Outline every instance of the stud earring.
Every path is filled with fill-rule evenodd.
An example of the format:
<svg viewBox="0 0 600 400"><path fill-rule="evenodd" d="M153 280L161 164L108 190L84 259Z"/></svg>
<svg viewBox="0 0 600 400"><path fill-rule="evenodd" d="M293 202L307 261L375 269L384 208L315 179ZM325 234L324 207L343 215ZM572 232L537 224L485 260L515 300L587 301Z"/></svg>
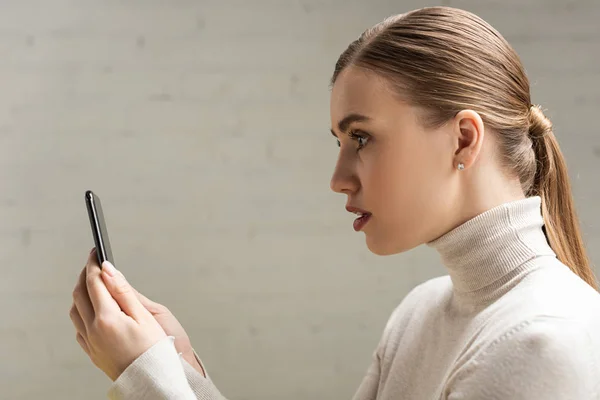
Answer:
<svg viewBox="0 0 600 400"><path fill-rule="evenodd" d="M457 167L459 171L460 170L463 170L465 167L463 163L459 163Z"/></svg>

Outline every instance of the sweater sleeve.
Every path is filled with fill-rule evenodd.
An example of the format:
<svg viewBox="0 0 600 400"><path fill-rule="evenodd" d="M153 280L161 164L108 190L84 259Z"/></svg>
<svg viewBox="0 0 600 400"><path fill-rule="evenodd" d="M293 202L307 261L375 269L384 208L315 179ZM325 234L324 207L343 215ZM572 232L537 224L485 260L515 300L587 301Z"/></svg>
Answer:
<svg viewBox="0 0 600 400"><path fill-rule="evenodd" d="M598 345L594 346L588 331L580 324L575 321L557 317L540 316L514 326L496 339L465 365L448 387L446 392L448 400L473 400L478 399L501 400L539 400L543 399L564 400L600 400L600 365L596 365L598 358Z"/></svg>
<svg viewBox="0 0 600 400"><path fill-rule="evenodd" d="M389 337L399 317L404 311L407 306L409 299L415 297L414 293L423 285L419 285L408 294L405 298L393 311L387 321L376 349L372 352L370 365L368 366L367 371L353 397L353 400L376 400L379 391L382 372L382 362L384 362L384 356L385 348L389 340Z"/></svg>
<svg viewBox="0 0 600 400"><path fill-rule="evenodd" d="M371 364L368 366L367 372L354 395L353 400L375 400L377 396L381 371L380 370L380 366L381 360L379 354L379 346L372 354Z"/></svg>
<svg viewBox="0 0 600 400"><path fill-rule="evenodd" d="M174 345L174 337L169 336L156 344L139 357L113 382L108 392L108 398L112 400L163 400L167 399L188 400L226 400L215 386L207 374L206 378L197 371L178 354ZM202 364L202 368L206 370Z"/></svg>

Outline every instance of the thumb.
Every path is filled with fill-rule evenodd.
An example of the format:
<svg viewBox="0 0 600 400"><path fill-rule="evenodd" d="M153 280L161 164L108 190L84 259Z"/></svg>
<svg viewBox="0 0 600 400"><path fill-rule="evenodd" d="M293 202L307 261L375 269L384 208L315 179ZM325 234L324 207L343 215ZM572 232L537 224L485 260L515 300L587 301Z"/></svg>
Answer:
<svg viewBox="0 0 600 400"><path fill-rule="evenodd" d="M145 309L139 300L135 293L135 289L131 286L122 273L115 268L110 262L106 261L102 264L102 277L109 292L119 305L122 311L136 320L139 321L143 315Z"/></svg>

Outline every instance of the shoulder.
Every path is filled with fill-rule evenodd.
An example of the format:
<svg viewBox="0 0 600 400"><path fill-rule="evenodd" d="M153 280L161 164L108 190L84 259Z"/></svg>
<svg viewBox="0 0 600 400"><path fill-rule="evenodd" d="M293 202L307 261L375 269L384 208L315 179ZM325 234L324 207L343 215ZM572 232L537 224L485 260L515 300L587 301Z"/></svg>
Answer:
<svg viewBox="0 0 600 400"><path fill-rule="evenodd" d="M501 349L504 341L522 340L526 343L551 345L553 341L566 335L565 343L570 343L569 338L578 338L579 343L591 346L600 354L600 294L576 275L565 265L554 259L551 263L530 273L511 290L481 312L482 322L477 331L476 338L477 347L469 349L477 353L483 348L488 350ZM473 353L468 352L463 356L468 359L473 358Z"/></svg>
<svg viewBox="0 0 600 400"><path fill-rule="evenodd" d="M454 373L447 391L468 398L477 398L494 394L495 398L530 399L552 398L563 399L571 398L596 399L600 397L590 397L593 392L600 396L600 349L596 333L590 332L589 327L575 319L544 315L540 315L519 322L507 328L484 346L479 347L478 351Z"/></svg>
<svg viewBox="0 0 600 400"><path fill-rule="evenodd" d="M393 310L389 318L386 326L386 330L392 329L391 327L400 323L400 320L409 318L416 313L423 315L424 310L434 307L439 303L439 299L444 298L451 295L452 289L452 283L449 275L445 275L430 279L419 284L409 291L398 305Z"/></svg>
<svg viewBox="0 0 600 400"><path fill-rule="evenodd" d="M588 329L594 331L600 330L600 294L578 276L567 266L554 258L545 261L545 265L526 276L506 297L506 303L518 307L520 316L524 319L530 319L540 315L551 315L557 317L557 321L562 320L571 320L588 325Z"/></svg>
<svg viewBox="0 0 600 400"><path fill-rule="evenodd" d="M486 346L482 350L474 359L483 362L490 354L497 357L511 356L517 358L526 358L530 356L551 360L555 358L561 358L566 362L572 361L585 356L591 350L598 351L589 347L593 344L591 333L586 325L575 319L546 315L539 315L527 320L522 321L505 330Z"/></svg>
<svg viewBox="0 0 600 400"><path fill-rule="evenodd" d="M426 312L432 308L434 303L439 303L434 299L440 297L444 293L451 293L452 287L450 277L446 275L428 280L412 288L392 310L385 324L378 346L378 351L380 351L388 346L392 337L397 339L392 341L397 345L398 339L409 326L420 323L419 320L430 313Z"/></svg>

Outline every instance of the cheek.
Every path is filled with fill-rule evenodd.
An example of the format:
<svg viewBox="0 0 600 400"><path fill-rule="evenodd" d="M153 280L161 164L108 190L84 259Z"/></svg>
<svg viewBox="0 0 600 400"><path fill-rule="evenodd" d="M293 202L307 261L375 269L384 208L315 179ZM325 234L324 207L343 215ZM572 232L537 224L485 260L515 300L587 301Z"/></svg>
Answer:
<svg viewBox="0 0 600 400"><path fill-rule="evenodd" d="M368 179L370 183L369 188L372 194L375 208L373 211L385 216L385 224L392 227L400 225L408 231L414 234L430 225L429 221L434 221L438 217L435 211L444 199L443 181L446 161L441 157L438 150L431 147L427 148L424 140L419 143L403 146L389 146L387 150L383 151L372 165Z"/></svg>
<svg viewBox="0 0 600 400"><path fill-rule="evenodd" d="M387 214L394 211L398 206L402 207L402 204L409 195L418 180L415 174L416 164L416 157L410 152L403 151L397 147L392 146L388 146L374 156L365 173L364 188L367 195L375 207L380 208L379 212L383 212Z"/></svg>
<svg viewBox="0 0 600 400"><path fill-rule="evenodd" d="M366 227L368 247L376 254L392 254L405 251L433 239L439 225L452 202L452 191L448 188L451 158L440 143L427 143L432 137L418 137L412 144L407 141L388 144L372 154L370 158L364 159L361 179L363 184L365 205L374 213L375 223Z"/></svg>

